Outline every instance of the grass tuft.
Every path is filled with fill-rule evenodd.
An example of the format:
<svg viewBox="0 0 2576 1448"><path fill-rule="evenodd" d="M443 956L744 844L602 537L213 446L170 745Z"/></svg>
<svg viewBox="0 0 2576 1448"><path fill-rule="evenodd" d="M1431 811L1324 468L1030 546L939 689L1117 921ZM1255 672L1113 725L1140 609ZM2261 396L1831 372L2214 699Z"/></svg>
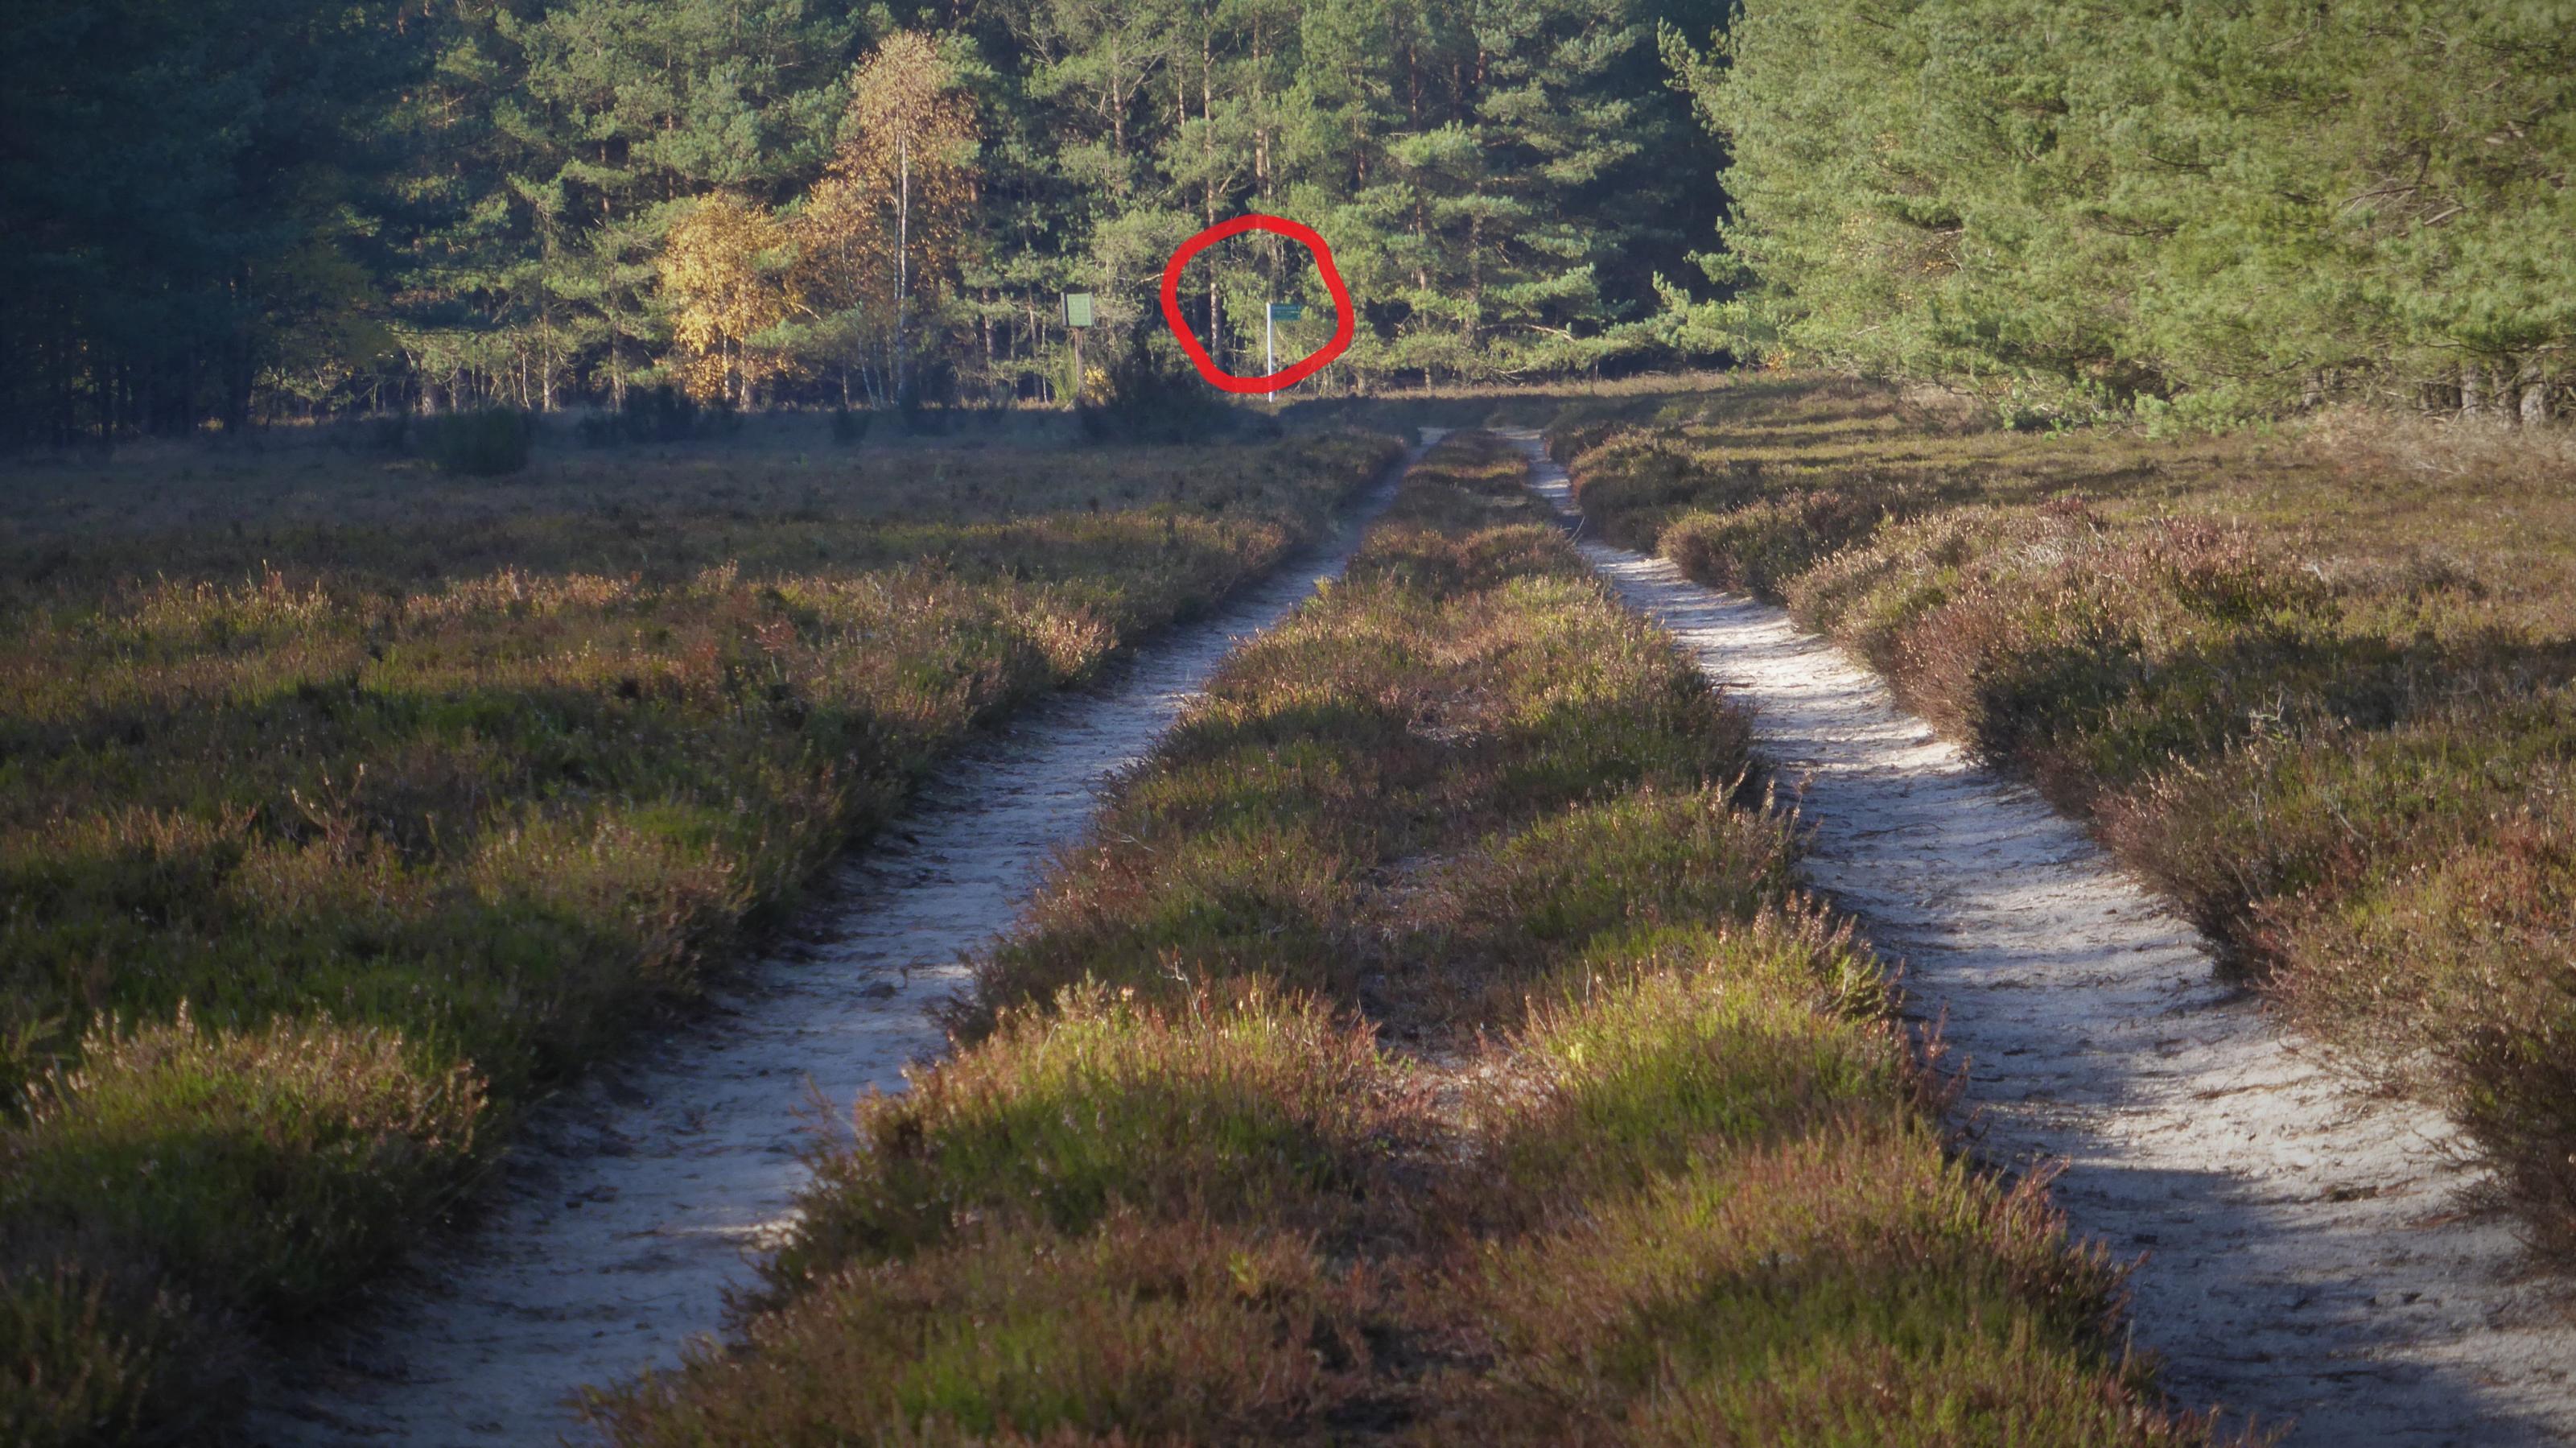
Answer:
<svg viewBox="0 0 2576 1448"><path fill-rule="evenodd" d="M856 1142L820 1155L790 1241L763 1270L785 1290L848 1263L916 1253L983 1219L1025 1220L1061 1234L1081 1235L1121 1207L1164 1219L1235 1222L1281 1204L1349 1191L1366 1154L1384 1071L1369 1040L1308 1000L1219 1007L1202 997L1168 1013L1094 986L1070 990L1046 1011L1013 1011L978 1045L917 1075L903 1094L871 1096L856 1109Z"/></svg>
<svg viewBox="0 0 2576 1448"><path fill-rule="evenodd" d="M1520 1099L1521 1088L1488 1109L1507 1122L1494 1151L1495 1162L1533 1202L1548 1202L1568 1183L1641 1185L1684 1169L1702 1155L1874 1121L1891 1126L1913 1119L1926 1094L1908 1043L1888 1025L1892 989L1883 966L1854 940L1849 928L1812 913L1771 912L1740 922L1608 931L1555 978L1533 1007L1514 1049L1541 1072L1539 1101Z"/></svg>
<svg viewBox="0 0 2576 1448"><path fill-rule="evenodd" d="M1337 1272L1295 1236L1186 1223L1156 1224L1122 1213L1077 1236L986 1227L920 1257L851 1267L818 1282L785 1310L756 1322L741 1352L694 1351L684 1368L593 1399L591 1420L618 1442L641 1445L782 1442L929 1445L1240 1441L1294 1437L1366 1363L1367 1343L1344 1327L1369 1312L1374 1296L1365 1275Z"/></svg>
<svg viewBox="0 0 2576 1448"><path fill-rule="evenodd" d="M1936 1137L1902 1125L1854 1125L1765 1148L1706 1158L1599 1207L1578 1225L1491 1252L1460 1292L1495 1342L1499 1372L1448 1386L1513 1442L1562 1441L1617 1424L1644 1441L2141 1443L2203 1440L2164 1411L2113 1349L2121 1273L2098 1253L2068 1250L2062 1221L2036 1182L2008 1192L1949 1161Z"/></svg>
<svg viewBox="0 0 2576 1448"><path fill-rule="evenodd" d="M30 1089L26 1118L0 1138L0 1213L18 1230L90 1233L162 1261L193 1291L269 1316L291 1316L326 1305L355 1277L401 1250L413 1223L435 1214L473 1161L484 1104L481 1083L466 1066L424 1067L399 1035L379 1029L279 1020L253 1033L204 1029L183 1008L171 1022L128 1028L103 1022L84 1040L79 1065L58 1068Z"/></svg>

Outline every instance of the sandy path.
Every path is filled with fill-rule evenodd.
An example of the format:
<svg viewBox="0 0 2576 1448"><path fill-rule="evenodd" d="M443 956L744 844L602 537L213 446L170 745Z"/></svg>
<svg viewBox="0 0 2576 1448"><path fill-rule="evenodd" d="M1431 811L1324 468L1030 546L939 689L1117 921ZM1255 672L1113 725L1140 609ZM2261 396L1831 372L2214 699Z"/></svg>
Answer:
<svg viewBox="0 0 2576 1448"><path fill-rule="evenodd" d="M1095 810L1101 785L1152 745L1241 638L1271 626L1345 565L1365 524L1392 496L1397 469L1329 537L1208 617L1151 639L1093 689L1044 702L949 763L908 817L846 863L806 942L753 970L707 1014L538 1111L518 1138L495 1219L439 1252L333 1360L298 1363L253 1417L253 1438L266 1443L546 1444L580 1432L567 1396L677 1359L686 1340L722 1329L724 1299L789 1214L817 1094L837 1112L867 1089L901 1090L901 1067L945 1046L926 1010L967 984L960 956L1010 923L1056 849L1074 841Z"/></svg>
<svg viewBox="0 0 2576 1448"><path fill-rule="evenodd" d="M2420 1106L2361 1097L2241 992L2218 985L2196 934L2033 793L1989 775L1896 706L1879 680L1774 607L1692 584L1669 563L1584 540L1582 550L1630 604L1671 626L1716 681L1756 711L1759 745L1787 783L1803 783L1803 818L1815 831L1809 874L1908 964L1917 1008L1947 1013L1947 1040L1973 1063L1968 1090L1986 1156L2011 1169L2058 1158L2069 1164L2057 1191L2080 1231L2143 1263L2134 1277L2136 1340L2165 1357L2173 1393L2272 1424L2296 1418L2295 1444L2511 1445L2576 1439L2576 1324L2545 1285L2516 1281L2517 1245L2506 1222L2463 1215L2456 1198L2472 1178L2444 1160L2445 1122ZM1536 490L1571 512L1566 473L1522 432Z"/></svg>

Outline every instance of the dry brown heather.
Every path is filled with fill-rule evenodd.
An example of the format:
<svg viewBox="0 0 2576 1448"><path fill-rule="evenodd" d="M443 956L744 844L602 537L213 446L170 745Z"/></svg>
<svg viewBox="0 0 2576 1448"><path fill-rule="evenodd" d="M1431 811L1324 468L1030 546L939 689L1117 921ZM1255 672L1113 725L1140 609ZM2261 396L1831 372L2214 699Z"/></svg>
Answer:
<svg viewBox="0 0 2576 1448"><path fill-rule="evenodd" d="M2090 818L2120 855L2165 890L2300 1019L2344 1046L2356 1066L2434 1099L2454 1113L2545 1251L2576 1260L2576 690L2576 435L2332 416L2291 432L2179 441L2104 430L2035 436L1981 428L1954 407L1847 380L1751 379L1693 395L1601 402L1557 430L1588 518L1620 543L1664 552L1699 578L1776 598L1883 670L1914 709Z"/></svg>
<svg viewBox="0 0 2576 1448"><path fill-rule="evenodd" d="M1419 468L1342 583L1228 662L1205 699L1117 791L1088 847L1067 857L1016 932L984 959L955 1057L857 1110L854 1139L828 1149L742 1343L598 1398L597 1422L636 1444L1274 1441L2183 1444L2221 1435L2166 1408L2119 1344L2120 1270L2070 1241L2038 1182L2008 1187L1961 1166L1938 1132L1939 1081L1891 1015L1891 983L1868 949L1797 894L1792 829L1746 789L1747 730L1661 632L1613 604L1523 493L1517 453L1466 434Z"/></svg>
<svg viewBox="0 0 2576 1448"><path fill-rule="evenodd" d="M1278 559L1396 455L1393 439L1341 432L1218 451L943 449L810 455L757 449L573 455L499 482L465 482L325 450L29 471L0 480L0 1065L0 1441L181 1437L223 1420L245 1341L338 1302L461 1197L515 1104L611 1044L625 1022L688 1001L711 962L785 906L818 863L885 816L929 762L980 722L1091 672L1126 639L1202 608Z"/></svg>

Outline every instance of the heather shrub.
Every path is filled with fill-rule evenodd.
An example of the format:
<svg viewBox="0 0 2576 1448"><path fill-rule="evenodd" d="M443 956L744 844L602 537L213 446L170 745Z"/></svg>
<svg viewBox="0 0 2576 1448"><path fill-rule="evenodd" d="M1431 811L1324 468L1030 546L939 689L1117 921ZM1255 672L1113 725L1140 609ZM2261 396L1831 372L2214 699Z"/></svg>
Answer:
<svg viewBox="0 0 2576 1448"><path fill-rule="evenodd" d="M1494 1155L1500 1167L1536 1203L1555 1202L1576 1182L1583 1200L1612 1182L1639 1185L1683 1169L1699 1156L1868 1121L1903 1122L1916 1104L1911 1048L1886 1026L1893 989L1885 968L1850 933L1813 912L1767 911L1746 922L1676 911L1693 924L1609 931L1537 989L1516 1047L1540 1072L1541 1101L1515 1101Z"/></svg>
<svg viewBox="0 0 2576 1448"><path fill-rule="evenodd" d="M618 409L582 419L579 429L582 442L593 447L621 444L650 444L686 441L699 436L702 425L714 422L714 416L680 388L666 383L649 386L629 386Z"/></svg>
<svg viewBox="0 0 2576 1448"><path fill-rule="evenodd" d="M1723 787L1681 793L1641 791L1547 816L1464 859L1444 878L1438 918L1448 930L1447 951L1469 953L1512 976L1532 977L1606 932L1706 923L1744 922L1787 900L1794 886L1794 854L1786 826L1778 819L1736 807Z"/></svg>
<svg viewBox="0 0 2576 1448"><path fill-rule="evenodd" d="M968 1229L955 1244L905 1260L854 1265L818 1282L784 1311L754 1321L743 1352L694 1349L684 1367L593 1398L591 1420L616 1441L627 1445L818 1442L900 1445L904 1448L1084 1442L1238 1442L1292 1434L1366 1363L1366 1284L1332 1268L1294 1234L1153 1221L1123 1212L1072 1238L987 1225Z"/></svg>
<svg viewBox="0 0 2576 1448"><path fill-rule="evenodd" d="M1122 1205L1154 1218L1231 1220L1296 1212L1299 1200L1352 1182L1378 1064L1369 1041L1308 1001L1221 1007L1203 998L1169 1013L1092 986L1067 992L1049 1010L1010 1013L974 1048L917 1074L904 1094L870 1096L856 1111L856 1141L820 1153L790 1241L764 1269L773 1283L789 1289L847 1263L909 1254L945 1240L967 1222L1019 1218L1061 1233L1080 1235Z"/></svg>
<svg viewBox="0 0 2576 1448"><path fill-rule="evenodd" d="M1212 988L1229 997L1250 986L1309 990L1348 986L1334 968L1341 954L1332 947L1350 912L1353 890L1349 857L1295 829L1250 823L1193 833L1147 861L1131 856L1055 881L1024 929L1001 941L977 966L977 997L954 1014L953 1021L971 1036L985 1029L996 1008L1040 1000L1087 980L1100 980L1151 999L1175 1000Z"/></svg>
<svg viewBox="0 0 2576 1448"><path fill-rule="evenodd" d="M441 471L465 476L488 477L517 473L527 466L537 427L534 415L516 409L497 407L443 414L421 421L419 432L425 453Z"/></svg>
<svg viewBox="0 0 2576 1448"><path fill-rule="evenodd" d="M58 1068L32 1086L25 1116L0 1135L0 1220L17 1233L83 1232L169 1270L195 1296L289 1318L332 1303L367 1269L395 1255L458 1193L477 1162L476 1137L486 1111L482 1085L467 1068L423 1066L398 1034L378 1029L281 1020L248 1032L203 1027L184 1010L167 1023L127 1027L104 1021L84 1039L78 1064Z"/></svg>
<svg viewBox="0 0 2576 1448"><path fill-rule="evenodd" d="M1721 588L1775 598L1796 578L1841 549L1868 540L1888 518L1898 515L1906 500L1866 486L1807 490L1784 498L1760 500L1722 513L1693 508L1663 524L1655 546L1691 577Z"/></svg>
<svg viewBox="0 0 2576 1448"><path fill-rule="evenodd" d="M2413 852L2422 863L2285 920L2280 992L2293 1008L2391 1074L2444 1104L2466 1132L2471 1151L2491 1169L2497 1194L2525 1217L2537 1244L2560 1261L2576 1261L2576 1030L2576 813L2561 788L2508 811L2444 849Z"/></svg>
<svg viewBox="0 0 2576 1448"><path fill-rule="evenodd" d="M95 1234L21 1231L0 1244L0 1439L33 1448L171 1441L209 1432L235 1408L244 1353L226 1324L210 1321L141 1264Z"/></svg>
<svg viewBox="0 0 2576 1448"><path fill-rule="evenodd" d="M2076 1250L2036 1180L2007 1191L1948 1160L1935 1137L1900 1125L1826 1132L1776 1146L1702 1157L1686 1170L1604 1204L1585 1220L1496 1251L1459 1290L1497 1345L1497 1371L1454 1388L1505 1441L1551 1443L1600 1423L1641 1441L2142 1444L2206 1441L2208 1435L2170 1421L2139 1375L2124 1370L2116 1345L2120 1274L2098 1250ZM1883 1363L1890 1376L1871 1380L1850 1370L1855 1363Z"/></svg>

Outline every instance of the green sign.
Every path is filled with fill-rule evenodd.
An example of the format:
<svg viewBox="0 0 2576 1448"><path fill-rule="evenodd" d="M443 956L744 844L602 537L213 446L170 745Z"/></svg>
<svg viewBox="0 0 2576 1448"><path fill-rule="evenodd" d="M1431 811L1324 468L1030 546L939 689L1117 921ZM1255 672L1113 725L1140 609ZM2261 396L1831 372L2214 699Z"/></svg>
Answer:
<svg viewBox="0 0 2576 1448"><path fill-rule="evenodd" d="M1273 321L1296 321L1304 318L1305 310L1303 304L1274 302L1269 305L1269 319Z"/></svg>
<svg viewBox="0 0 2576 1448"><path fill-rule="evenodd" d="M1094 324L1093 294L1085 292L1065 292L1063 296L1063 324L1069 329L1091 328Z"/></svg>

